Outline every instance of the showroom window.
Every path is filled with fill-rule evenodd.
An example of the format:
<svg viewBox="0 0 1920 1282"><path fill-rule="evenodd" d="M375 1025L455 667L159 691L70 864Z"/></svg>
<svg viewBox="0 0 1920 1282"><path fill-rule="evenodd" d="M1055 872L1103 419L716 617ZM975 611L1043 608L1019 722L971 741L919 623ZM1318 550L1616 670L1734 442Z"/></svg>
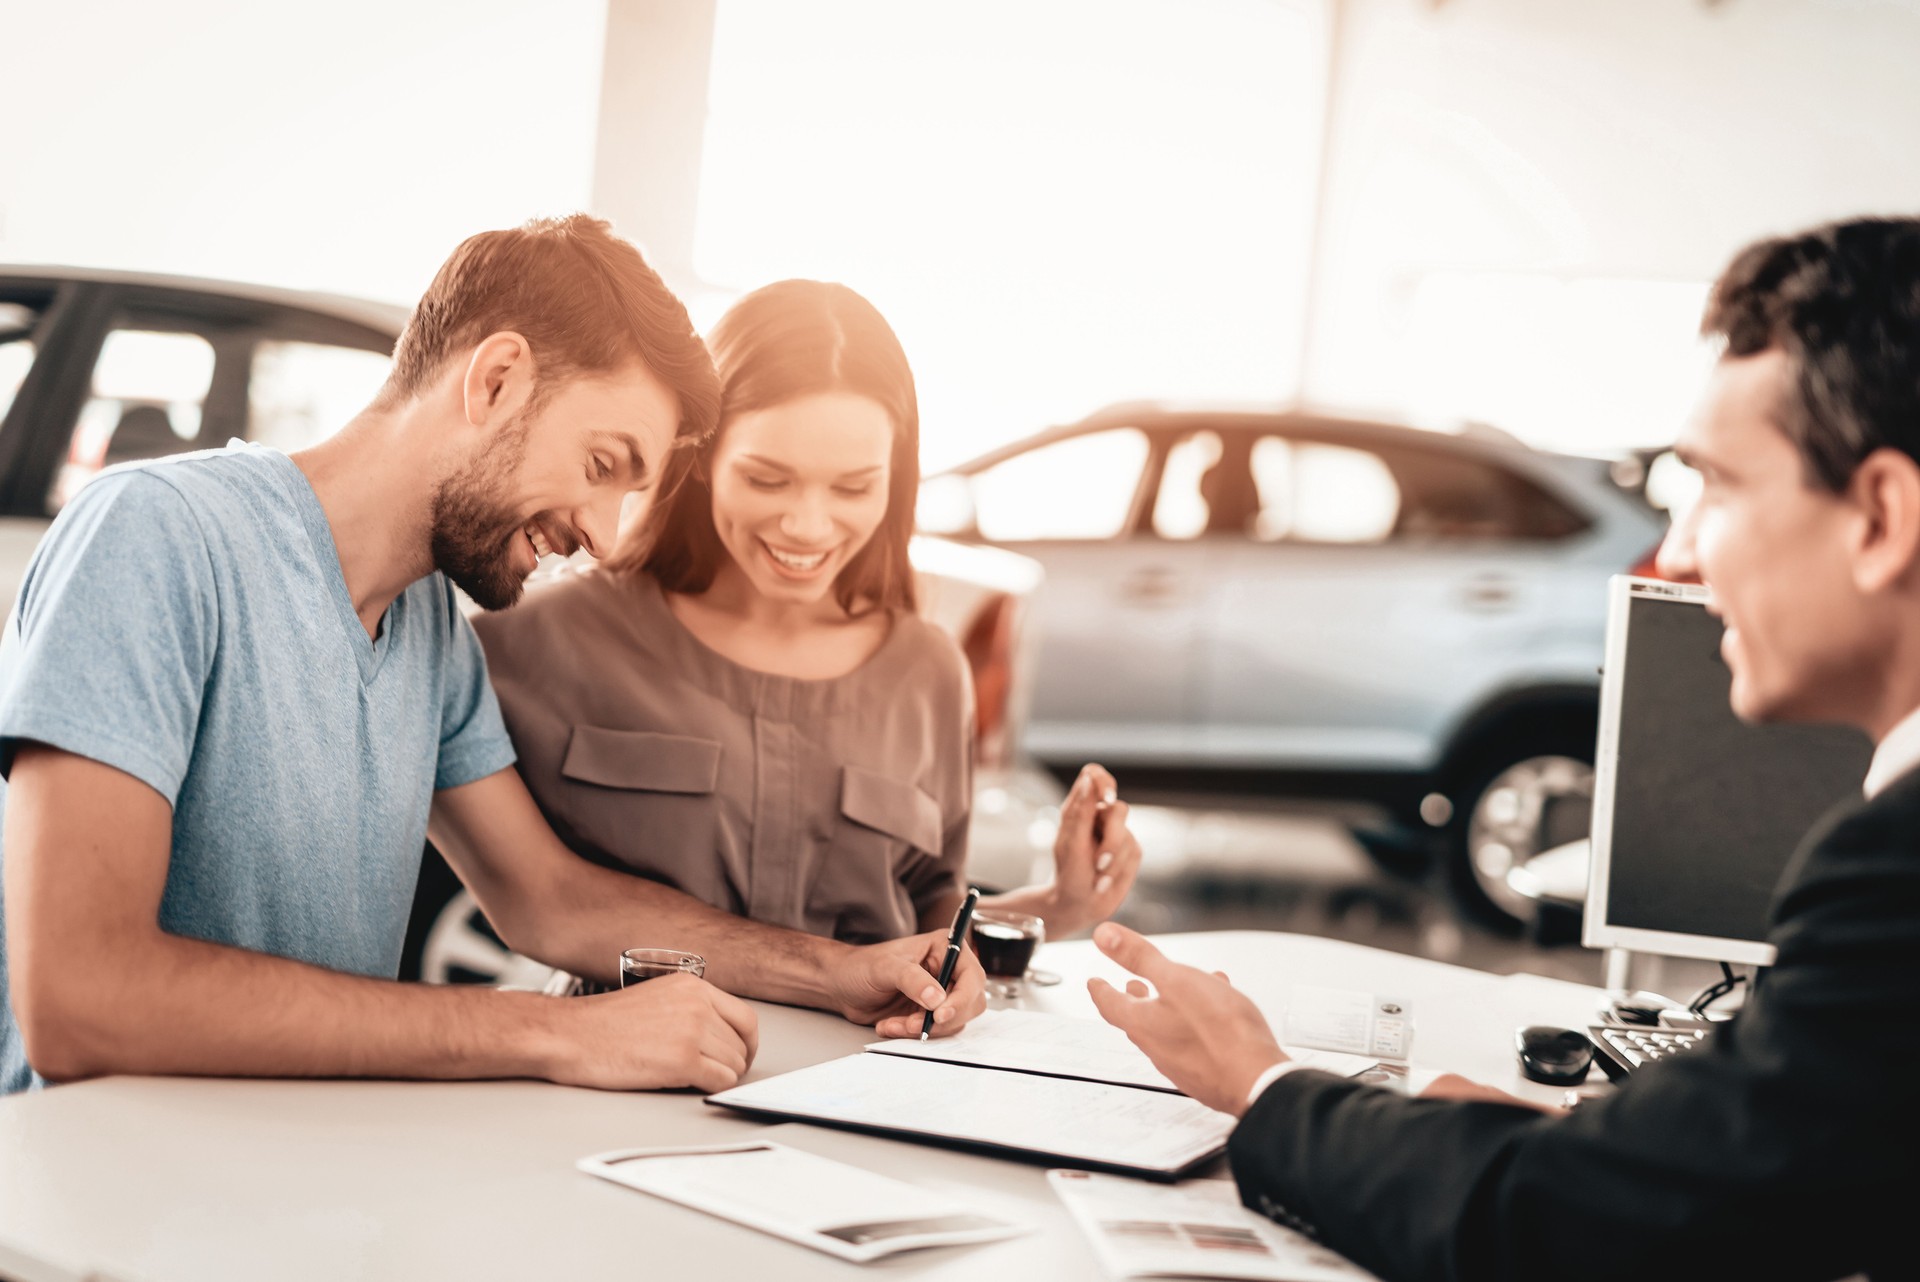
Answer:
<svg viewBox="0 0 1920 1282"><path fill-rule="evenodd" d="M1132 427L1093 432L1040 446L998 463L973 477L973 499L979 535L991 542L1109 539L1124 530L1148 453L1147 435Z"/></svg>
<svg viewBox="0 0 1920 1282"><path fill-rule="evenodd" d="M786 276L843 281L871 299L894 328L912 362L921 407L923 460L931 470L961 462L1049 423L1073 421L1099 406L1137 397L1271 402L1295 388L1315 194L1311 181L1323 146L1324 48L1320 5L1291 0L1195 5L1173 0L988 0L965 9L879 0L720 0L716 10L694 258L700 279L724 295L704 320L743 291Z"/></svg>

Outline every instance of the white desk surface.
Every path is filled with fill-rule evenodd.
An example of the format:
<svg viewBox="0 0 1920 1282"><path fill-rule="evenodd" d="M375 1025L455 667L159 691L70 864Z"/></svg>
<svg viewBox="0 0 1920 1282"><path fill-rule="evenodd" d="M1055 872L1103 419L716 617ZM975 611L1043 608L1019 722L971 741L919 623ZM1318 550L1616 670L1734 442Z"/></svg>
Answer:
<svg viewBox="0 0 1920 1282"><path fill-rule="evenodd" d="M773 1128L782 1142L915 1182L963 1193L985 1208L1037 1225L1037 1233L1002 1243L918 1252L856 1266L588 1176L573 1168L578 1157L619 1147L714 1142L766 1132L764 1125L704 1104L692 1093L606 1093L528 1082L434 1084L110 1078L0 1100L0 1277L22 1282L340 1282L344 1279L433 1279L842 1278L885 1272L929 1278L1098 1278L1092 1255L1043 1181L1046 1168L799 1124ZM1259 931L1164 936L1159 943L1174 958L1225 972L1269 1012L1278 1012L1293 981L1395 994L1413 1006L1416 1066L1450 1070L1530 1098L1555 1101L1561 1092L1521 1080L1511 1050L1514 1027L1535 1022L1584 1027L1598 1005L1599 990L1528 975L1501 977L1331 940ZM872 1033L823 1013L760 1004L761 1050L750 1080L857 1051ZM1066 977L1060 987L1028 990L1020 1006L1090 1016L1084 978L1119 973L1088 942L1049 944L1036 963Z"/></svg>

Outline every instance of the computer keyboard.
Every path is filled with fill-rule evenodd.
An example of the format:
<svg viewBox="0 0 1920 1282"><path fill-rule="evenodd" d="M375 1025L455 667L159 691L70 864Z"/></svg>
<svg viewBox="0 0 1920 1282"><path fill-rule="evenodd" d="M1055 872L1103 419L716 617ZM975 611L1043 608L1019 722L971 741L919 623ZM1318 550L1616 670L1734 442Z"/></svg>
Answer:
<svg viewBox="0 0 1920 1282"><path fill-rule="evenodd" d="M1645 1064L1692 1051L1704 1044L1712 1028L1678 1028L1610 1024L1589 1026L1589 1035L1597 1050L1597 1061L1611 1080L1618 1081Z"/></svg>

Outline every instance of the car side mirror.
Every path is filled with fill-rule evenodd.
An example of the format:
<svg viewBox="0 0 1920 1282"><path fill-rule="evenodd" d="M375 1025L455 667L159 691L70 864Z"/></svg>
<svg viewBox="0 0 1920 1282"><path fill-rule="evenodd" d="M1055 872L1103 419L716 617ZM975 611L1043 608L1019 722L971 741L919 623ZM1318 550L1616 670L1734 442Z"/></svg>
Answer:
<svg viewBox="0 0 1920 1282"><path fill-rule="evenodd" d="M916 526L925 534L955 536L977 534L977 517L969 477L949 473L932 477L921 484L916 507Z"/></svg>

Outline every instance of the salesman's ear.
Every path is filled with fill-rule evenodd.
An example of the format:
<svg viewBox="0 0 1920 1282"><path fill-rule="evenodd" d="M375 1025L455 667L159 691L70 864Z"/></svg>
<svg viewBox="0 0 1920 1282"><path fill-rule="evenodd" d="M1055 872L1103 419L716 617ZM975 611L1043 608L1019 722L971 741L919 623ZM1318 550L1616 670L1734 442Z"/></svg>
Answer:
<svg viewBox="0 0 1920 1282"><path fill-rule="evenodd" d="M1903 451L1883 447L1872 452L1859 464L1847 487L1846 498L1855 511L1854 537L1851 548L1855 585L1863 593L1876 594L1908 581L1920 586L1920 463Z"/></svg>

